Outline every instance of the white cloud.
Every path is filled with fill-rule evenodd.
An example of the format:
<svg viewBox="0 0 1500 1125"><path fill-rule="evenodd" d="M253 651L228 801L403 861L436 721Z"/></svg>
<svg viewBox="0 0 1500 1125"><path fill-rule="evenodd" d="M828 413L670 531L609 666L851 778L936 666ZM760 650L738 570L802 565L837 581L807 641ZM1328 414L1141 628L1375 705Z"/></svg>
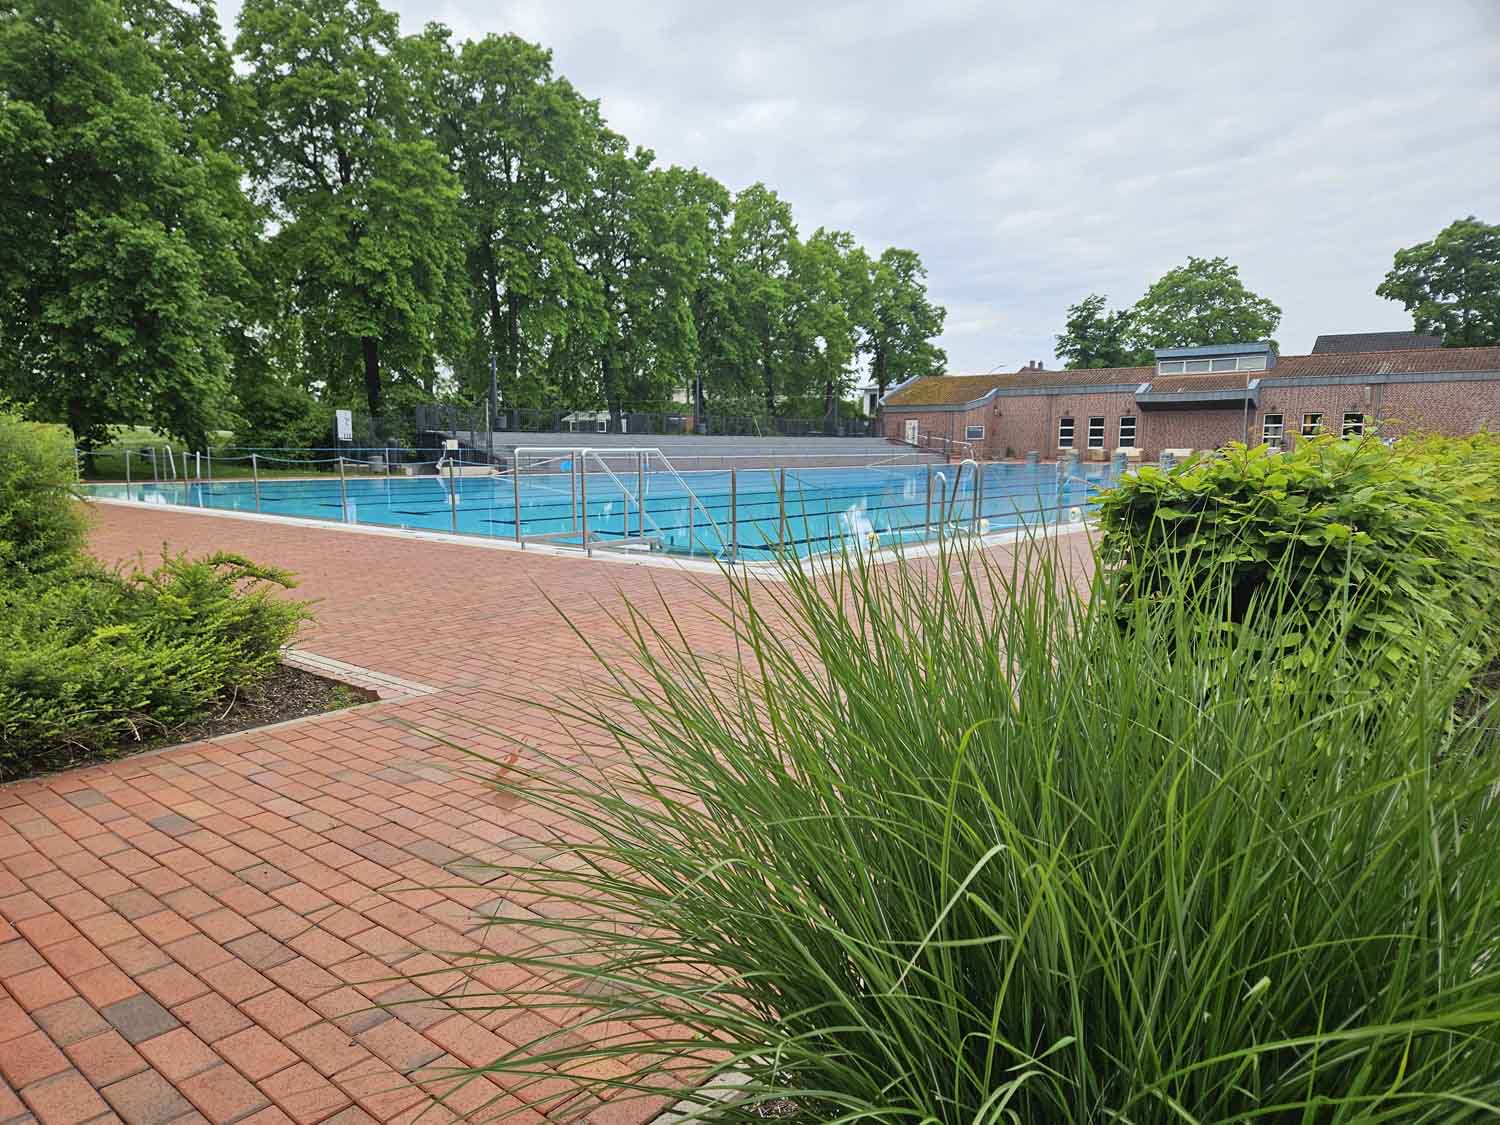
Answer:
<svg viewBox="0 0 1500 1125"><path fill-rule="evenodd" d="M901 4L772 0L736 8L674 0L397 0L406 30L440 19L462 36L512 31L554 48L556 67L587 96L600 98L610 123L665 161L699 166L735 189L763 179L791 202L803 230L842 225L867 246L904 245L922 253L934 292L950 309L945 345L956 371L1048 357L1068 304L1095 290L1127 304L1157 276L1192 254L1230 256L1250 286L1283 306L1282 348L1304 351L1318 332L1409 328L1403 309L1373 296L1395 249L1430 237L1454 218L1472 213L1500 222L1500 5L1491 0L1445 0L1423 7L1390 0L1268 0L1254 5L1231 0L1145 0L1026 6L959 0Z"/></svg>

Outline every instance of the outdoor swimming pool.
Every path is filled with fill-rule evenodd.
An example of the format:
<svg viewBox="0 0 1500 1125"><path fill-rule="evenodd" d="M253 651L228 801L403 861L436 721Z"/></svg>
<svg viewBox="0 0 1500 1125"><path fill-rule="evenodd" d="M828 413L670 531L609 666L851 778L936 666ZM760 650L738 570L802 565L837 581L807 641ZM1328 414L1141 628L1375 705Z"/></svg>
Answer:
<svg viewBox="0 0 1500 1125"><path fill-rule="evenodd" d="M92 495L158 504L269 514L514 539L520 537L570 545L582 544L584 520L593 546L651 548L681 555L765 560L784 548L806 555L840 550L841 545L889 547L935 540L941 529L986 533L1064 522L1084 511L1110 478L1107 465L1075 466L1065 473L1052 465L988 464L976 471L972 463L961 469L956 465L855 468L740 469L735 471L659 472L523 472L518 485L508 475L389 477L275 479L89 486Z"/></svg>

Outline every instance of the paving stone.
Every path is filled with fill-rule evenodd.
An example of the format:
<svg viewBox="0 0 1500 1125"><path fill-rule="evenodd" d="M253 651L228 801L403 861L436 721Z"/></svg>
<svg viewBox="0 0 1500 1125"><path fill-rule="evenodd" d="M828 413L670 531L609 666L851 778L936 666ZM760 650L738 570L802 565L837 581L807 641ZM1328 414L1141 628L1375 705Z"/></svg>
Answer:
<svg viewBox="0 0 1500 1125"><path fill-rule="evenodd" d="M23 1088L20 1094L42 1125L73 1125L90 1120L108 1112L108 1107L88 1080L76 1070L70 1069Z"/></svg>
<svg viewBox="0 0 1500 1125"><path fill-rule="evenodd" d="M130 1044L137 1044L174 1029L180 1025L178 1020L154 998L144 992L104 1007L100 1012Z"/></svg>
<svg viewBox="0 0 1500 1125"><path fill-rule="evenodd" d="M100 1092L108 1103L128 1125L166 1125L192 1112L193 1107L171 1082L155 1071L148 1069L103 1088Z"/></svg>
<svg viewBox="0 0 1500 1125"><path fill-rule="evenodd" d="M85 999L76 996L33 1012L33 1017L59 1047L65 1047L109 1030L110 1025Z"/></svg>

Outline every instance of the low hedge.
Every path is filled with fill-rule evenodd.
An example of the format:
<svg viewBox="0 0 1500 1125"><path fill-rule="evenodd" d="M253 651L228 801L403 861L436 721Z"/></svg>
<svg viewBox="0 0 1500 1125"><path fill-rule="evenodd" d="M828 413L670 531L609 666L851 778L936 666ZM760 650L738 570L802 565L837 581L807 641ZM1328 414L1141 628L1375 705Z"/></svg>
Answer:
<svg viewBox="0 0 1500 1125"><path fill-rule="evenodd" d="M0 587L0 779L66 765L80 755L156 738L217 708L228 697L265 679L307 615L303 604L273 598L272 589L294 585L289 576L234 555L219 554L199 561L169 556L155 571L120 574L85 564L51 581Z"/></svg>
<svg viewBox="0 0 1500 1125"><path fill-rule="evenodd" d="M1281 636L1283 651L1270 655L1272 668L1284 669L1323 648L1296 643L1304 630L1338 631L1350 653L1369 652L1365 677L1372 687L1397 683L1415 673L1424 657L1439 651L1473 670L1491 659L1500 575L1500 438L1486 434L1465 438L1411 437L1389 446L1372 437L1359 440L1315 439L1286 452L1235 444L1219 456L1196 460L1167 471L1145 466L1102 497L1102 560L1114 570L1124 613L1138 599L1160 599L1170 591L1198 590L1221 601L1211 612L1236 623L1259 611L1299 615L1306 629Z"/></svg>
<svg viewBox="0 0 1500 1125"><path fill-rule="evenodd" d="M178 726L203 717L268 675L308 614L305 604L275 597L275 591L295 585L289 574L222 552L199 561L167 556L156 570L109 571L84 555L85 509L74 494L72 453L65 435L54 428L24 422L0 409L0 780L70 764L82 757L161 737Z"/></svg>
<svg viewBox="0 0 1500 1125"><path fill-rule="evenodd" d="M0 402L0 581L12 581L67 568L76 559L84 541L85 521L73 491L75 472L73 452L65 431L57 427L28 422L5 412Z"/></svg>

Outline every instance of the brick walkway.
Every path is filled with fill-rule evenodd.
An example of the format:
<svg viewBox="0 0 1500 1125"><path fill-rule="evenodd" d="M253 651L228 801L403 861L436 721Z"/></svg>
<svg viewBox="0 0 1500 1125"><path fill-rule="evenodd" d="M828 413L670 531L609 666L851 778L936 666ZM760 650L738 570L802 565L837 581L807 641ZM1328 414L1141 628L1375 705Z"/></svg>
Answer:
<svg viewBox="0 0 1500 1125"><path fill-rule="evenodd" d="M454 974L391 980L445 966L431 951L478 948L477 909L495 899L494 889L461 886L442 866L465 857L504 863L548 832L545 818L445 770L457 757L391 720L402 719L444 729L481 750L504 745L465 726L469 716L533 742L556 740L545 715L517 708L512 693L541 698L577 688L593 671L584 646L559 621L549 599L559 600L585 633L606 635L620 598L668 598L694 645L722 652L730 638L705 611L718 580L663 570L213 517L98 507L93 549L106 560L155 554L164 543L196 554L223 548L295 570L319 617L298 647L434 689L431 693L0 788L0 808L0 1122L287 1122L495 1120L640 1125L663 1107L639 1101L611 1105L561 1090L535 1113L499 1080L485 1076L447 1095L442 1072L487 1062L537 1036L539 1015L507 1011L461 1014L428 999Z"/></svg>

